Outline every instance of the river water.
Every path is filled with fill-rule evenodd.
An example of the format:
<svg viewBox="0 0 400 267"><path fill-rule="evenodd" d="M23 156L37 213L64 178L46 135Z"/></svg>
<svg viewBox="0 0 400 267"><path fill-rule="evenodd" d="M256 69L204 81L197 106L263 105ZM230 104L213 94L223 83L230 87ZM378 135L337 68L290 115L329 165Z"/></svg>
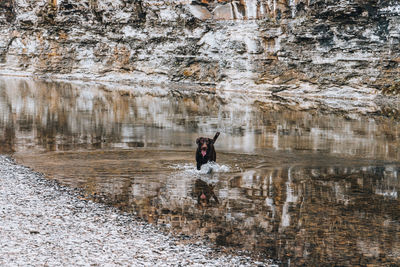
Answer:
<svg viewBox="0 0 400 267"><path fill-rule="evenodd" d="M2 77L0 81L0 153L13 155L17 161L67 185L84 189L88 198L99 200L136 214L151 223L165 226L168 231L209 240L215 246L234 250L246 250L262 257L275 259L286 265L381 265L400 264L400 243L399 158L400 124L393 119L378 117L267 109L260 102L261 96L248 96L238 93L184 93L166 88L140 88L131 91L114 89L99 85L36 81L27 79ZM218 131L222 132L216 143L217 163L205 165L199 172L195 166L195 141L198 136L212 137ZM200 191L214 192L219 202L211 197L208 204L200 203L198 197Z"/></svg>

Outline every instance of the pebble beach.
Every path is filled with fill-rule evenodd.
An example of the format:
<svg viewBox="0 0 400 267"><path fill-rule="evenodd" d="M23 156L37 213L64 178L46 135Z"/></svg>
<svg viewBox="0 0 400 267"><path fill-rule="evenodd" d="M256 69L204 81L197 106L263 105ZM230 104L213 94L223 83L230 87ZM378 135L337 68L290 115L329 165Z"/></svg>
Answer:
<svg viewBox="0 0 400 267"><path fill-rule="evenodd" d="M246 256L238 256L220 252L201 242L192 242L186 243L180 242L179 238L164 232L152 225L137 219L132 215L123 213L115 208L98 203L82 199L79 192L75 189L63 186L26 167L18 165L10 158L5 156L0 156L0 266L7 266L265 266L265 263L257 262Z"/></svg>

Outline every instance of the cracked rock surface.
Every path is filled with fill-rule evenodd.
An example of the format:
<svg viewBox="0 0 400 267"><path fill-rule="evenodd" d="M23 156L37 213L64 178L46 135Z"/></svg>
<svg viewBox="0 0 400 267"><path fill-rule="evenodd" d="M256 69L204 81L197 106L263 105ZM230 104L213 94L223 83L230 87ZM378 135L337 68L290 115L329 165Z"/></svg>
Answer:
<svg viewBox="0 0 400 267"><path fill-rule="evenodd" d="M348 104L352 105L351 111L377 113L374 100L381 94L398 95L400 91L400 26L400 5L398 1L354 0L304 0L288 1L244 0L240 1L226 0L142 0L138 1L124 0L1 0L0 5L0 75L35 76L54 79L84 80L125 84L188 85L226 91L237 91L247 95L251 92L263 93L268 99L262 101L279 99L283 105L300 109L322 109L348 111ZM322 104L317 103L321 99L328 99ZM366 101L359 106L358 100Z"/></svg>
<svg viewBox="0 0 400 267"><path fill-rule="evenodd" d="M248 257L231 255L220 253L200 243L188 243L184 244L177 238L162 233L151 225L136 220L130 215L122 214L113 208L89 201L81 200L78 194L72 189L58 185L25 167L17 165L7 157L0 155L0 266L112 266L116 265L131 266L174 266L201 265L216 266L220 265L231 266L259 265L264 263L255 262Z"/></svg>

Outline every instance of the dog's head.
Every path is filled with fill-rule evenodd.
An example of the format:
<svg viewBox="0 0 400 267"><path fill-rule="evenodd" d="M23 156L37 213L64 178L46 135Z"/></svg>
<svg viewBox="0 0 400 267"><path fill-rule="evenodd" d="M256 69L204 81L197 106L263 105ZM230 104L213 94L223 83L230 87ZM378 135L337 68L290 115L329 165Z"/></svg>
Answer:
<svg viewBox="0 0 400 267"><path fill-rule="evenodd" d="M203 157L205 157L210 149L214 142L213 139L201 137L199 137L198 139L197 137L196 144L198 145L198 149Z"/></svg>
<svg viewBox="0 0 400 267"><path fill-rule="evenodd" d="M199 207L205 207L209 205L210 204L210 200L211 196L214 199L215 203L219 203L219 201L217 197L214 192L214 185L206 183L206 182L198 178L195 182L195 187L194 191L197 196L197 200Z"/></svg>

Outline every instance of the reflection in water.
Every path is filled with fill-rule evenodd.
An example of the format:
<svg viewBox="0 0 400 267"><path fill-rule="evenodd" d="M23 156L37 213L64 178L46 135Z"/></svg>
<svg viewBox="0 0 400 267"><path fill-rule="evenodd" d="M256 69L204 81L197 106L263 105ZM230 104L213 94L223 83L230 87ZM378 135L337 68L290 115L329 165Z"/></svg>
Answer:
<svg viewBox="0 0 400 267"><path fill-rule="evenodd" d="M22 163L72 186L85 188L90 196L135 213L153 223L169 225L174 232L205 237L218 245L247 250L294 265L333 265L400 264L400 250L399 153L397 149L399 141L399 124L389 120L361 117L351 119L336 115L285 111L264 111L240 98L231 99L217 95L171 93L161 96L146 94L132 94L115 91L110 92L88 85L75 85L64 83L49 83L7 78L0 80L0 131L1 153L12 153ZM205 164L200 172L196 170L194 155L196 137L201 136L211 137L217 130L222 133L216 144L218 164Z"/></svg>
<svg viewBox="0 0 400 267"><path fill-rule="evenodd" d="M110 92L88 85L77 85L65 83L50 83L12 78L0 78L0 106L2 113L0 120L1 137L5 144L13 147L17 145L19 151L30 149L41 149L45 151L60 151L82 149L147 147L195 147L194 141L199 135L212 137L218 129L222 134L217 143L217 148L221 150L250 153L263 152L269 149L276 151L306 151L323 152L392 160L400 158L398 149L400 125L389 120L385 121L363 117L352 119L331 114L326 115L301 112L284 112L262 111L255 105L251 105L246 99L230 98L206 94L188 95L172 93L158 97L145 94L130 97L128 93L115 91Z"/></svg>
<svg viewBox="0 0 400 267"><path fill-rule="evenodd" d="M197 199L198 208L204 208L209 207L211 202L213 199L215 204L219 204L219 200L214 191L215 186L201 179L196 179L194 186L194 195Z"/></svg>

